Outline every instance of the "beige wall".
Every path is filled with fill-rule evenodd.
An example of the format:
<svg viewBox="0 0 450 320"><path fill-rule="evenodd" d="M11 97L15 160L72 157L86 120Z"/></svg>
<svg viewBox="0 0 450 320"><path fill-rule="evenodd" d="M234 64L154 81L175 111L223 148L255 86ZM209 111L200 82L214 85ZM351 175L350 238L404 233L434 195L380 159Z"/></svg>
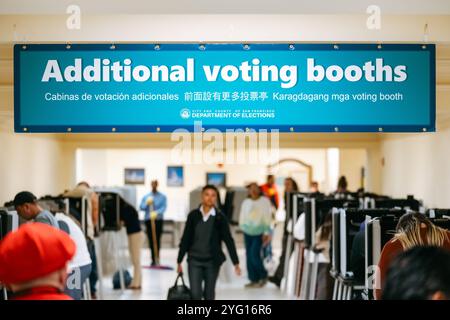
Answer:
<svg viewBox="0 0 450 320"><path fill-rule="evenodd" d="M382 143L381 150L385 164L382 170L382 189L383 193L400 197L410 194L414 194L418 198L423 200L425 205L429 207L437 207L446 208L450 207L450 128L436 133L413 135L397 135L389 137Z"/></svg>
<svg viewBox="0 0 450 320"><path fill-rule="evenodd" d="M49 194L56 194L62 192L65 185L64 165L63 160L63 151L59 142L50 136L36 136L22 135L5 132L0 132L0 148L1 152L0 161L0 179L1 183L0 192L0 207L4 202L12 200L15 194L20 191L27 190L31 191L38 196Z"/></svg>
<svg viewBox="0 0 450 320"><path fill-rule="evenodd" d="M82 14L81 26L80 30L69 30L66 26L66 21L69 15L4 15L0 21L0 42L89 42L125 42L129 41L166 42L180 41L205 42L239 41L246 42L289 42L293 41L310 42L327 42L334 41L357 42L422 42L425 23L429 26L428 42L450 42L450 20L448 15L394 15L384 14L382 18L382 26L378 31L367 28L366 22L368 17L362 8L361 14L320 15L276 14L243 14L225 15L221 14L187 15L96 15Z"/></svg>
<svg viewBox="0 0 450 320"><path fill-rule="evenodd" d="M340 152L339 165L339 169L340 175L346 176L348 183L348 189L351 191L355 191L361 187L361 168L367 168L367 151L363 149L341 149Z"/></svg>

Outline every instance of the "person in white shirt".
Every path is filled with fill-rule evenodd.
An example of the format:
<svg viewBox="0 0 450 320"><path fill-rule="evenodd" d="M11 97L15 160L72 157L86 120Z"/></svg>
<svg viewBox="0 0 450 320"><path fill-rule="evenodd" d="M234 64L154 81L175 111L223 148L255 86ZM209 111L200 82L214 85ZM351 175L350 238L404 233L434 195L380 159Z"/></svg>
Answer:
<svg viewBox="0 0 450 320"><path fill-rule="evenodd" d="M271 240L270 232L271 228L272 210L270 200L261 195L260 187L256 183L252 183L248 186L249 198L243 201L241 208L239 225L244 234L246 252L248 276L251 281L245 287L252 288L256 288L264 286L267 281L267 271L263 265L262 250Z"/></svg>
<svg viewBox="0 0 450 320"><path fill-rule="evenodd" d="M65 292L75 300L81 300L83 297L83 293L82 286L89 277L92 267L92 261L88 249L86 239L79 225L69 216L62 213L57 213L55 217L62 230L66 231L75 243L77 247L75 255L69 263L68 266L68 274Z"/></svg>
<svg viewBox="0 0 450 320"><path fill-rule="evenodd" d="M83 181L78 183L76 187L72 190L65 192L63 196L72 199L81 199L84 197L88 198L86 210L86 226L83 226L87 239L87 243L92 262L92 268L89 279L90 281L90 288L92 297L96 297L98 277L98 269L96 256L95 251L96 253L94 238L98 236L97 232L99 225L99 216L100 212L99 207L99 196L87 182ZM81 212L72 212L71 208L71 213L81 223L82 219Z"/></svg>

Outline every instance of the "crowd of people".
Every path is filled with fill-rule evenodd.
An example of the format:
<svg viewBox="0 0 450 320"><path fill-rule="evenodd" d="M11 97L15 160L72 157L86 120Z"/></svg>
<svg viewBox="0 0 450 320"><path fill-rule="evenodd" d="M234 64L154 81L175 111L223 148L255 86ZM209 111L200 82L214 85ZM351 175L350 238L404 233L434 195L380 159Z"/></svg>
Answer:
<svg viewBox="0 0 450 320"><path fill-rule="evenodd" d="M70 215L54 214L42 208L33 194L26 191L18 193L12 202L19 216L29 222L9 234L0 243L0 283L13 293L14 299L81 299L83 295L83 285L89 277L91 295L95 298L96 292L97 272L94 239L98 233L99 215L99 197L86 182L82 182L63 195L70 198L86 197L88 201L86 231L82 233L79 221ZM379 285L375 291L376 299L450 299L450 233L436 226L422 214L409 212L399 219L396 235L383 247L379 264ZM216 284L221 266L227 258L221 244L225 244L237 276L242 276L241 266L229 220L218 207L219 191L214 185L207 185L202 188L200 205L188 214L184 230L181 238L177 260L177 273L183 273L183 259L187 257L188 273L192 299L215 300ZM253 182L247 185L248 196L241 204L238 224L244 238L248 282L245 288L262 288L270 281L279 287L284 274L284 263L287 252L287 240L288 218L284 222L281 254L278 266L274 273L269 277L265 264L265 259L271 259L273 254L271 244L276 223L275 214L280 205L280 199L274 176L270 174L263 186ZM160 253L164 216L167 206L167 197L158 190L158 181L152 180L151 191L143 197L139 209L145 212L144 219L153 266L158 266ZM129 242L134 268L133 282L129 285L129 289L141 289L142 281L140 260L141 230L139 226L129 232ZM325 222L315 234L323 256L318 272L328 272L331 231L330 223ZM286 206L288 193L300 191L294 178L289 177L284 180L284 202ZM340 177L336 192L332 194L337 198L348 192L346 177ZM312 182L308 193L319 194L318 182ZM358 257L358 234L353 247L352 261Z"/></svg>

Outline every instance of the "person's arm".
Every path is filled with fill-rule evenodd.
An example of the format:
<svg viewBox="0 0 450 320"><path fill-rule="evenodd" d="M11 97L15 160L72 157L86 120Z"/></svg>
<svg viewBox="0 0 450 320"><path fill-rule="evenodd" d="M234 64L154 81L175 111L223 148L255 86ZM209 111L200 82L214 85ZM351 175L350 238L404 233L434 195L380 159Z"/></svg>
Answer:
<svg viewBox="0 0 450 320"><path fill-rule="evenodd" d="M267 200L263 207L263 217L262 222L264 225L264 234L270 234L272 221L272 208L270 200L266 199L264 200Z"/></svg>
<svg viewBox="0 0 450 320"><path fill-rule="evenodd" d="M94 227L96 227L98 226L99 218L99 196L96 194L98 193L92 193L91 198L92 216L92 220Z"/></svg>
<svg viewBox="0 0 450 320"><path fill-rule="evenodd" d="M272 213L272 205L270 201L266 198L265 197L264 205L262 205L260 209L262 210L262 220L261 222L263 226L263 236L262 234L263 247L265 247L269 244L272 239L271 235Z"/></svg>
<svg viewBox="0 0 450 320"><path fill-rule="evenodd" d="M231 259L233 263L235 266L239 265L239 260L234 240L232 237L229 225L226 217L224 216L223 215L221 223L222 235L223 239L222 239L225 243Z"/></svg>
<svg viewBox="0 0 450 320"><path fill-rule="evenodd" d="M192 221L192 214L190 213L187 218L186 225L183 232L179 246L179 250L177 260L177 264L181 264L185 255L189 249L191 232L193 232L192 227L191 229Z"/></svg>
<svg viewBox="0 0 450 320"><path fill-rule="evenodd" d="M145 211L149 210L148 209L147 199L147 195L143 197L140 205L140 210Z"/></svg>
<svg viewBox="0 0 450 320"><path fill-rule="evenodd" d="M247 199L246 199L242 202L241 206L239 218L239 226L242 227L244 225L245 221L246 214L247 210Z"/></svg>
<svg viewBox="0 0 450 320"><path fill-rule="evenodd" d="M162 199L160 207L156 210L158 214L159 215L163 215L165 213L167 206L167 199L165 195L162 195Z"/></svg>

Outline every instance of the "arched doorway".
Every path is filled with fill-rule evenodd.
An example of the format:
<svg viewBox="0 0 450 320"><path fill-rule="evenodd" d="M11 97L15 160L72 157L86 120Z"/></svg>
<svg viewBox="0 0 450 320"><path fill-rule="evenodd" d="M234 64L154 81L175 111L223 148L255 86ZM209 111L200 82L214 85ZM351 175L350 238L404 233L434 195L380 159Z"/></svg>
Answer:
<svg viewBox="0 0 450 320"><path fill-rule="evenodd" d="M284 179L288 177L292 177L297 183L300 189L300 191L307 192L311 183L313 179L313 170L312 166L301 160L292 158L288 158L284 159L281 159L278 161L267 166L267 174L272 174L276 176L277 185L281 188L283 188L283 183Z"/></svg>

